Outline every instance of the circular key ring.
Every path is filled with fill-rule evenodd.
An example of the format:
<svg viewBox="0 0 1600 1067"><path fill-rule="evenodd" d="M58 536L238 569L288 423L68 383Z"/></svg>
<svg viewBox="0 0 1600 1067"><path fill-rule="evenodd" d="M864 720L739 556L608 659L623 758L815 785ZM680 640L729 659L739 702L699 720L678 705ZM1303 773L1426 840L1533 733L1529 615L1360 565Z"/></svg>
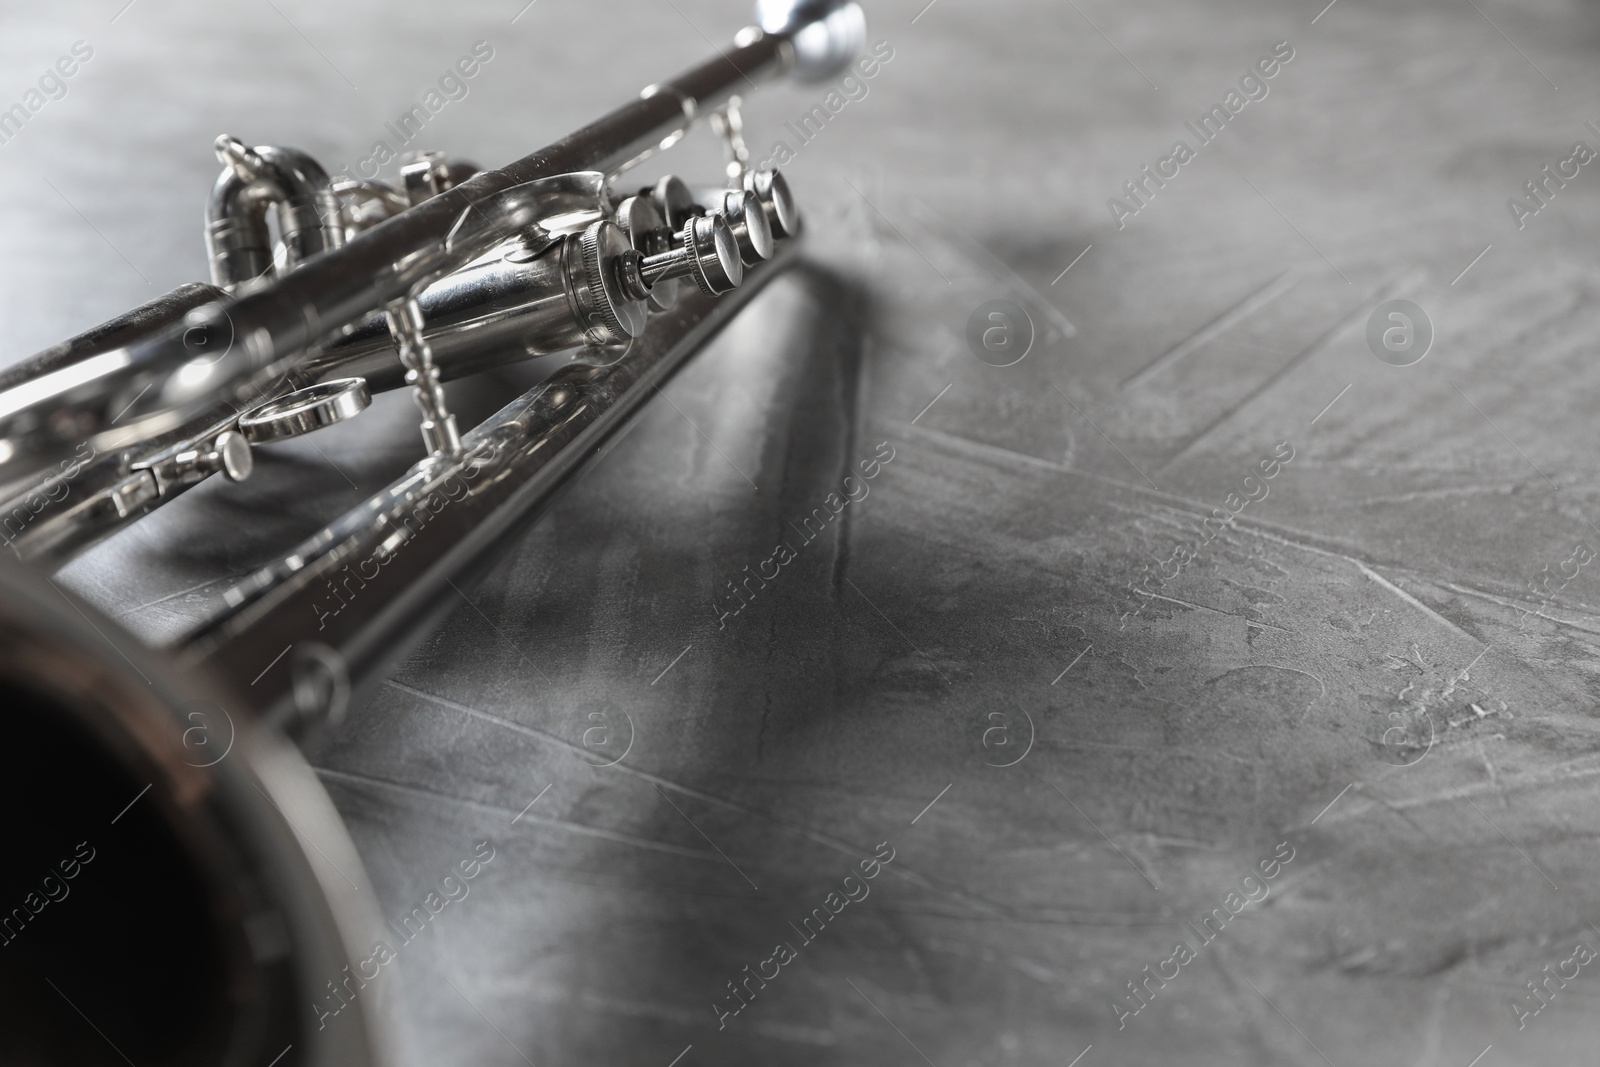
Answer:
<svg viewBox="0 0 1600 1067"><path fill-rule="evenodd" d="M291 393L256 407L239 419L239 430L250 443L257 444L297 437L353 417L370 406L371 399L366 380L362 378L345 378L317 384Z"/></svg>

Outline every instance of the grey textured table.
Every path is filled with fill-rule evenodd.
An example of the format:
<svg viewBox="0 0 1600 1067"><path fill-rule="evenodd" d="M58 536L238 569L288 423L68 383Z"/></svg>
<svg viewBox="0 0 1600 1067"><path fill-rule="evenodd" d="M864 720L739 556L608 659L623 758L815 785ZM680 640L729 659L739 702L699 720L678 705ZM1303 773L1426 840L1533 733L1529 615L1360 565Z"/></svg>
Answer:
<svg viewBox="0 0 1600 1067"><path fill-rule="evenodd" d="M418 1063L815 1064L1541 1064L1592 1053L1600 981L1589 967L1534 1005L1525 983L1598 945L1600 608L1592 567L1541 606L1528 586L1600 540L1595 436L1599 178L1585 165L1519 227L1506 202L1581 141L1598 148L1600 11L1578 0L1378 2L896 0L868 11L894 58L805 146L785 132L825 91L786 88L748 106L752 141L790 140L792 180L810 214L809 265L774 287L652 405L628 435L313 760L351 828L385 917L405 915L479 839L497 848L482 877L405 951L391 978ZM7 2L0 92L18 94L78 38L95 55L0 153L2 359L17 358L204 272L199 220L217 132L306 148L335 168L367 156L373 139L479 39L495 56L426 129L427 145L493 163L519 156L707 52L745 17L738 1L351 4L106 1L69 10ZM387 396L363 419L263 460L258 483L206 487L69 567L69 586L155 642L206 614L229 583L410 462L419 447L404 397ZM968 351L967 318L993 298L1027 308L1038 337L1021 363L991 367ZM1368 351L1367 318L1394 297L1421 305L1436 331L1426 359L1395 368ZM1188 131L1280 40L1294 53L1208 145ZM819 934L798 927L882 841L894 858ZM892 453L818 537L796 531L862 463ZM1196 151L1138 210L1122 189L1182 138ZM786 537L795 557L728 618L728 583L760 569ZM747 965L779 974L718 1024ZM463 409L487 411L515 376L456 390ZM715 147L698 138L672 166L708 177ZM1376 745L1395 724L1432 735L1432 748ZM1261 489L1223 532L1202 534L1202 519ZM1245 480L1278 447L1272 480Z"/></svg>

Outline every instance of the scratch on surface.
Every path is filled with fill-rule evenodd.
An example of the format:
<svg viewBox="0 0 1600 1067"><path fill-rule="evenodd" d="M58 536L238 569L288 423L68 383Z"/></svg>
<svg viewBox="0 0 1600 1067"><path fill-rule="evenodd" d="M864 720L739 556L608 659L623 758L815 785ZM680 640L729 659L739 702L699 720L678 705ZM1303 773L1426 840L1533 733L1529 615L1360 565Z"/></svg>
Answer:
<svg viewBox="0 0 1600 1067"><path fill-rule="evenodd" d="M1150 684L1144 681L1140 675L1138 666L1129 660L1126 649L1118 649L1116 662L1129 671L1134 682L1143 690L1151 688Z"/></svg>
<svg viewBox="0 0 1600 1067"><path fill-rule="evenodd" d="M1173 912L1169 907L1146 913L1101 912L1089 911L1078 912L1056 909L1018 907L1010 909L1004 916L981 916L968 913L958 914L932 910L885 905L878 910L884 914L901 915L965 923L983 923L992 922L1048 926L1106 928L1169 926L1173 920Z"/></svg>
<svg viewBox="0 0 1600 1067"><path fill-rule="evenodd" d="M1366 564L1356 559L1355 563L1364 575L1405 602L1454 632L1478 644L1484 644L1479 638L1463 629L1380 575Z"/></svg>
<svg viewBox="0 0 1600 1067"><path fill-rule="evenodd" d="M1141 589L1140 593L1148 599L1166 601L1193 609L1210 611L1215 613L1238 618L1252 625L1285 633L1297 634L1296 631L1247 617L1238 613L1159 594L1144 593Z"/></svg>
<svg viewBox="0 0 1600 1067"><path fill-rule="evenodd" d="M1158 748L1082 740L1053 740L1041 738L1038 743L1042 747L1069 749L1077 748L1122 751L1144 756L1178 756L1202 760L1219 757L1231 760L1248 766L1255 762L1220 750L1204 750L1198 751L1171 745L1163 745Z"/></svg>
<svg viewBox="0 0 1600 1067"><path fill-rule="evenodd" d="M1418 276L1416 272L1396 279L1380 287L1350 312L1340 318L1330 327L1294 356L1192 436L1161 466L1157 473L1166 473L1198 444L1254 400L1265 393L1296 369L1329 346L1343 331L1364 320L1373 306L1411 284Z"/></svg>
<svg viewBox="0 0 1600 1067"><path fill-rule="evenodd" d="M610 769L638 779L795 832L815 843L853 859L871 856L871 850L857 847L806 826L776 817L736 801L710 794L620 762ZM383 684L427 701L488 722L540 741L556 745L581 756L588 752L579 745L549 733L389 679ZM994 917L1003 917L1009 912L1005 906L959 888L946 886L898 861L890 870L899 877L931 893L949 898Z"/></svg>
<svg viewBox="0 0 1600 1067"><path fill-rule="evenodd" d="M1397 494L1368 496L1350 499L1350 503L1356 505L1407 503L1414 501L1433 499L1441 497L1480 495L1484 494L1507 495L1518 491L1530 484L1543 484L1535 479L1530 481L1499 484L1449 486L1417 490Z"/></svg>
<svg viewBox="0 0 1600 1067"><path fill-rule="evenodd" d="M1345 545L1335 549L1317 541L1337 543L1316 533L1244 515L1237 515L1228 528L1232 533L1247 534L1261 540L1351 563L1360 562L1351 552L1356 551L1355 546ZM1070 471L1074 475L1100 482L1146 497L1158 497L1164 507L1180 510L1189 509L1186 513L1194 517L1201 517L1208 513L1208 506L1194 500L1165 493L1158 494L1138 485L1082 471ZM1100 501L1106 507L1146 517L1149 513L1131 505L1112 500Z"/></svg>
<svg viewBox="0 0 1600 1067"><path fill-rule="evenodd" d="M1134 373L1122 382L1120 388L1128 389L1142 384L1185 358L1291 289L1299 280L1297 269L1291 268L1202 326L1143 369Z"/></svg>
<svg viewBox="0 0 1600 1067"><path fill-rule="evenodd" d="M674 845L632 835L549 817L523 814L520 821L557 828L583 836L593 837L611 842L713 863L723 863L723 859L715 852ZM359 773L316 767L318 777L351 784L372 785L392 791L473 808L510 817L517 814L514 810L449 794Z"/></svg>
<svg viewBox="0 0 1600 1067"><path fill-rule="evenodd" d="M1378 791L1369 784L1364 784L1363 792L1380 806L1405 822L1418 833L1427 836L1427 831L1400 806ZM1357 810L1371 810L1358 808Z"/></svg>
<svg viewBox="0 0 1600 1067"><path fill-rule="evenodd" d="M1301 714L1301 721L1318 700L1327 696L1327 689L1320 677L1306 670L1277 664L1264 663L1244 664L1230 668L1221 675L1206 682L1207 685L1220 680L1235 671L1253 668L1265 668L1300 674L1317 682L1320 690L1319 697L1312 700Z"/></svg>
<svg viewBox="0 0 1600 1067"><path fill-rule="evenodd" d="M596 993L565 986L552 996L547 985L531 986L526 983L500 983L497 990L516 1000L532 999L543 1005L580 1005L585 1008L628 1016L658 1020L685 1026L697 1026L703 1021L704 1009L691 1009L674 1004L666 1004L638 998L604 996ZM750 1022L751 1028L763 1038L793 1044L827 1047L836 1045L836 1036L831 1030L775 1022L758 1017Z"/></svg>
<svg viewBox="0 0 1600 1067"><path fill-rule="evenodd" d="M1249 666L1266 667L1301 674L1317 682L1320 690L1318 700L1327 697L1327 689L1321 678L1313 673L1302 669L1275 664L1254 664ZM1317 700L1312 700L1302 714L1302 720L1315 704Z"/></svg>
<svg viewBox="0 0 1600 1067"><path fill-rule="evenodd" d="M1125 850L1129 859L1152 885L1157 884L1155 865L1127 839L1127 835L1121 835L1123 839L1123 847L1112 845L1113 849L1120 852ZM1111 844L1108 838L1107 844Z"/></svg>
<svg viewBox="0 0 1600 1067"><path fill-rule="evenodd" d="M213 579L167 594L156 599L127 608L118 612L115 617L119 619L199 591L208 587L234 582L240 580L232 575L226 577Z"/></svg>
<svg viewBox="0 0 1600 1067"><path fill-rule="evenodd" d="M1501 778L1498 784L1501 790L1536 789L1570 783L1600 775L1600 765L1576 767L1577 759L1542 772L1527 775ZM1495 787L1487 782L1483 784L1459 788L1445 788L1384 803L1394 810L1416 808L1474 798L1486 798L1496 793ZM1338 822L1363 815L1375 809L1358 807L1331 813L1327 821ZM1591 760L1597 758L1592 754L1579 758Z"/></svg>
<svg viewBox="0 0 1600 1067"><path fill-rule="evenodd" d="M1194 516L1191 512L1175 507L1164 507L1154 511L1131 509L1137 517L1134 525L1145 537L1160 536L1151 533L1146 523L1156 523L1166 528L1166 532L1179 535L1180 542L1194 536ZM1220 543L1227 535L1229 527L1225 526L1216 537Z"/></svg>
<svg viewBox="0 0 1600 1067"><path fill-rule="evenodd" d="M1057 986L1061 984L1060 977L1045 967L1023 957L1011 957L1008 961L1014 969L1037 982L1043 985Z"/></svg>
<svg viewBox="0 0 1600 1067"><path fill-rule="evenodd" d="M1224 846L1215 842L1171 836L1149 831L1136 834L1155 848L1178 848L1209 851L1221 851Z"/></svg>
<svg viewBox="0 0 1600 1067"><path fill-rule="evenodd" d="M1090 481L1130 494L1143 500L1155 499L1165 507L1186 512L1194 517L1209 515L1210 505L1168 492L1152 490L1145 486L1084 470L1071 468L1035 457L975 441L931 427L895 423L896 429L910 436L927 436L969 456L975 461L1013 467L1022 467ZM1241 514L1230 525L1230 531L1249 535L1259 540L1363 567L1368 565L1356 554L1358 547L1318 533ZM1115 499L1099 500L1101 506L1147 518L1157 518L1149 512ZM1411 569L1411 574L1441 587L1452 587L1444 578Z"/></svg>
<svg viewBox="0 0 1600 1067"><path fill-rule="evenodd" d="M1502 597L1482 590L1447 582L1440 582L1442 586L1460 594L1487 601L1513 611L1523 610L1517 601ZM1544 619L1558 626L1562 626L1600 637L1600 627L1582 625L1578 622L1567 620L1539 611L1531 613L1536 617ZM1594 614L1586 611L1592 619Z"/></svg>
<svg viewBox="0 0 1600 1067"><path fill-rule="evenodd" d="M1324 867L1327 861L1319 859L1297 872L1291 871L1278 885L1276 891L1262 901L1261 908L1265 910L1273 908L1282 902L1282 900L1312 881L1312 876Z"/></svg>
<svg viewBox="0 0 1600 1067"><path fill-rule="evenodd" d="M1061 463L998 446L978 441L924 424L915 424L902 420L880 420L905 436L929 436L944 442L958 450L965 452L976 461L1013 467L1019 466L1056 473L1083 474ZM1132 488L1132 484L1106 477L1105 481L1122 488Z"/></svg>

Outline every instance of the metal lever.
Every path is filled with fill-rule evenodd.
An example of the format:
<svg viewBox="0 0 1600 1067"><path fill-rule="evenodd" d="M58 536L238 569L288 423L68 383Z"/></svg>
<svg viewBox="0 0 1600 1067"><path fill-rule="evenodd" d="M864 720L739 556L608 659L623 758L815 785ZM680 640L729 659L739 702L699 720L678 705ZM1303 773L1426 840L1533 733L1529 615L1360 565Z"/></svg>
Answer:
<svg viewBox="0 0 1600 1067"><path fill-rule="evenodd" d="M742 189L720 189L707 192L703 198L711 213L722 215L727 221L739 248L744 265L748 267L771 258L775 250L773 233L764 205L752 194Z"/></svg>
<svg viewBox="0 0 1600 1067"><path fill-rule="evenodd" d="M743 265L739 248L732 230L720 215L692 216L685 224L674 250L642 258L635 254L623 260L622 269L624 284L634 291L648 293L650 286L663 279L691 277L707 296L718 296L737 288L743 279Z"/></svg>
<svg viewBox="0 0 1600 1067"><path fill-rule="evenodd" d="M799 212L787 182L779 170L773 168L745 173L742 186L746 193L754 197L766 213L773 236L777 238L790 238L798 235L800 228Z"/></svg>
<svg viewBox="0 0 1600 1067"><path fill-rule="evenodd" d="M172 494L218 473L235 483L247 480L253 471L253 457L250 444L241 433L228 428L210 440L178 448L162 456L134 465L134 471L148 471L156 478L155 489L157 495ZM126 507L131 511L141 500L115 500L120 513Z"/></svg>
<svg viewBox="0 0 1600 1067"><path fill-rule="evenodd" d="M616 208L616 221L627 236L631 247L643 257L670 251L673 241L664 216L654 197L646 192L624 199ZM669 310L676 305L678 298L678 284L676 280L658 279L649 289L649 303L653 310Z"/></svg>

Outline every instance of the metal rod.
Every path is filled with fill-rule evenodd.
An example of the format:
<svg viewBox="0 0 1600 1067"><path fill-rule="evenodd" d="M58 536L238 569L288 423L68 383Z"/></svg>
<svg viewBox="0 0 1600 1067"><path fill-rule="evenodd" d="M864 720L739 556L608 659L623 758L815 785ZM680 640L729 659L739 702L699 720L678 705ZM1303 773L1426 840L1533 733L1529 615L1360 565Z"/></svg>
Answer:
<svg viewBox="0 0 1600 1067"><path fill-rule="evenodd" d="M531 220L531 206L501 195L538 179L584 169L615 173L640 160L746 86L779 75L794 64L791 38L750 28L740 34L734 47L673 79L648 88L639 97L580 130L498 170L487 171L360 234L342 247L325 252L267 285L216 306L213 319L218 330L236 339L202 382L187 383L176 372L195 359L178 328L0 393L0 468L53 463L88 435L96 447L110 444L110 436L142 438L170 431L215 398L221 385L243 398L302 358L306 351L377 308L407 297L421 285L468 264Z"/></svg>

